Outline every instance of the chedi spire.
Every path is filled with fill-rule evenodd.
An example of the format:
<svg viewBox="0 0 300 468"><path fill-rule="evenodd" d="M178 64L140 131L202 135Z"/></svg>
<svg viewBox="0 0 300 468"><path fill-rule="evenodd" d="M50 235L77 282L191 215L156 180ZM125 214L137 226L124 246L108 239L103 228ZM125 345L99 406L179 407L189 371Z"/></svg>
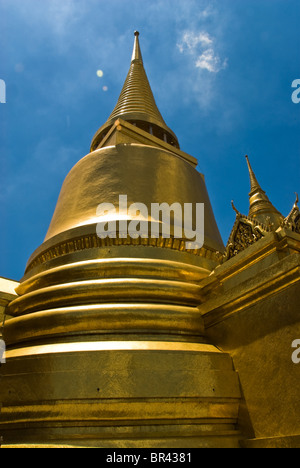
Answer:
<svg viewBox="0 0 300 468"><path fill-rule="evenodd" d="M258 182L249 160L249 158L246 154L246 159L248 167L250 179L250 187L249 200L250 204L249 213L249 217L255 219L261 223L268 226L269 225L276 229L281 225L284 219L283 215L276 209L270 201L264 190L263 190Z"/></svg>
<svg viewBox="0 0 300 468"><path fill-rule="evenodd" d="M158 108L149 83L144 67L139 40L139 32L135 30L135 35L133 51L129 70L118 100L106 123L97 131L92 141L91 147L91 151L95 151L116 120L120 118L134 124L139 128L179 148L179 144L176 136L170 128L166 124Z"/></svg>

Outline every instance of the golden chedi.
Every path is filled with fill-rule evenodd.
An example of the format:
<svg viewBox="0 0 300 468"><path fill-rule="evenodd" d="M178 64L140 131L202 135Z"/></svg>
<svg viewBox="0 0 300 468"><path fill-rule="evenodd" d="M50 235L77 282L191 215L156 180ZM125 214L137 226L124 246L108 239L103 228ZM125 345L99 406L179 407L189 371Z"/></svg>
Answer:
<svg viewBox="0 0 300 468"><path fill-rule="evenodd" d="M286 219L273 207L258 183L249 162L251 185L249 216L244 216L236 210L237 216L228 244L224 247L213 213L203 175L196 170L197 160L181 150L176 135L165 123L157 107L145 72L139 42L139 34L135 32L134 48L129 71L116 106L105 124L96 132L91 145L91 152L79 161L66 177L44 243L30 256L24 276L15 289L15 296L5 296L5 319L3 338L6 345L5 362L1 367L0 400L2 404L0 430L4 447L161 447L170 448L259 446L264 443L277 446L297 444L299 431L295 424L299 408L295 402L296 390L290 395L284 408L279 407L287 386L297 381L292 361L285 356L267 360L275 337L282 353L299 329L295 299L299 296L299 212L297 201ZM151 208L163 204L169 207L204 205L204 235L201 248L193 243L185 230L178 237L175 212L169 213L172 226L169 237L165 234L162 220L153 219ZM145 230L131 236L127 226L132 224ZM197 217L193 210L190 226L195 229ZM155 225L155 235L151 236L146 228ZM99 226L108 226L106 232L99 233ZM288 315L282 314L283 303L288 309ZM277 391L266 386L271 380ZM115 210L105 210L103 206L114 206ZM273 415L276 407L280 418Z"/></svg>
<svg viewBox="0 0 300 468"><path fill-rule="evenodd" d="M18 297L10 303L7 312L13 318L6 321L4 333L7 350L6 364L3 369L1 398L3 405L0 431L6 445L71 445L109 447L134 447L237 446L239 433L235 429L240 395L237 377L230 356L221 352L205 339L202 318L198 306L202 299L199 282L215 268L224 248L212 211L203 176L195 170L196 160L180 150L176 136L166 125L156 105L144 68L137 33L134 48L130 69L118 102L108 121L94 136L90 153L78 162L65 179L45 241L29 259L25 275L16 290ZM205 240L202 249L187 249L185 239L157 237L134 238L119 232L116 238L100 238L97 234L97 207L102 202L118 205L121 194L127 196L128 205L139 202L150 208L151 203L205 203ZM120 209L117 216L128 221L128 214Z"/></svg>

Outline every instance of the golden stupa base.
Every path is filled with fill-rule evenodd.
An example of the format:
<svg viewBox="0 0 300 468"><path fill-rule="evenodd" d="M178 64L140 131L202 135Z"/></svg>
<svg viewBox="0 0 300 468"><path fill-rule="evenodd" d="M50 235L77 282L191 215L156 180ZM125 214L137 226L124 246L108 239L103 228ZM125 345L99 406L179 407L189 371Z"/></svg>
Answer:
<svg viewBox="0 0 300 468"><path fill-rule="evenodd" d="M30 349L20 348L8 353L8 358L2 374L5 406L2 410L0 430L6 446L82 446L107 448L116 447L174 447L181 448L204 447L238 447L241 434L236 428L240 398L238 377L233 368L230 356L207 344L178 342L155 342L108 341L104 342L82 342L43 346Z"/></svg>

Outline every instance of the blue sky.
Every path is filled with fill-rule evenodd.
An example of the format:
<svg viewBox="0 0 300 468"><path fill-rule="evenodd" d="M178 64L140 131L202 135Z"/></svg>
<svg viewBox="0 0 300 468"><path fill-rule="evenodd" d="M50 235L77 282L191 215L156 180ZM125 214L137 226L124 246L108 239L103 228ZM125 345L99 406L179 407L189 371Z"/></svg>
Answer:
<svg viewBox="0 0 300 468"><path fill-rule="evenodd" d="M145 68L158 106L168 126L177 134L182 150L198 158L198 170L204 174L218 225L225 245L236 217L231 207L231 199L242 213L248 214L249 179L244 155L248 154L258 179L272 202L284 215L288 214L295 200L295 191L300 192L299 176L300 136L300 105L292 102L292 82L300 77L300 37L299 30L300 0L18 0L0 0L0 78L6 82L6 103L0 103L0 247L0 276L18 280L22 277L28 257L42 243L48 228L64 178L75 163L89 152L89 146L94 133L107 119L117 100L129 68L135 30L139 30ZM97 76L97 70L103 70L103 77Z"/></svg>

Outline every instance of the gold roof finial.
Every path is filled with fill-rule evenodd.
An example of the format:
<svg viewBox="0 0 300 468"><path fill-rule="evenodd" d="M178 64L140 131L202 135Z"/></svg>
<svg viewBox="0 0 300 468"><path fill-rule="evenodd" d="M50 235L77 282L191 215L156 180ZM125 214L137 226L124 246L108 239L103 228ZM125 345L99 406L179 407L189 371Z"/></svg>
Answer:
<svg viewBox="0 0 300 468"><path fill-rule="evenodd" d="M98 131L92 140L91 151L95 150L114 123L119 118L133 123L138 127L179 148L177 137L166 124L157 106L146 74L143 63L139 40L139 31L134 32L135 39L129 72L128 73L117 103L107 121Z"/></svg>
<svg viewBox="0 0 300 468"><path fill-rule="evenodd" d="M261 223L272 226L273 229L277 229L281 225L284 218L281 214L272 204L264 191L258 182L249 160L249 158L246 154L246 158L249 171L250 181L250 191L249 195L250 201L249 217L256 219Z"/></svg>
<svg viewBox="0 0 300 468"><path fill-rule="evenodd" d="M140 47L139 40L139 34L141 34L137 31L134 32L135 38L134 45L131 62L135 61L133 60L138 60L142 62L143 64L143 61Z"/></svg>
<svg viewBox="0 0 300 468"><path fill-rule="evenodd" d="M247 162L249 173L250 179L250 183L251 189L250 194L255 191L259 190L264 193L265 193L260 186L258 182L254 172L251 166L248 155L245 156Z"/></svg>

